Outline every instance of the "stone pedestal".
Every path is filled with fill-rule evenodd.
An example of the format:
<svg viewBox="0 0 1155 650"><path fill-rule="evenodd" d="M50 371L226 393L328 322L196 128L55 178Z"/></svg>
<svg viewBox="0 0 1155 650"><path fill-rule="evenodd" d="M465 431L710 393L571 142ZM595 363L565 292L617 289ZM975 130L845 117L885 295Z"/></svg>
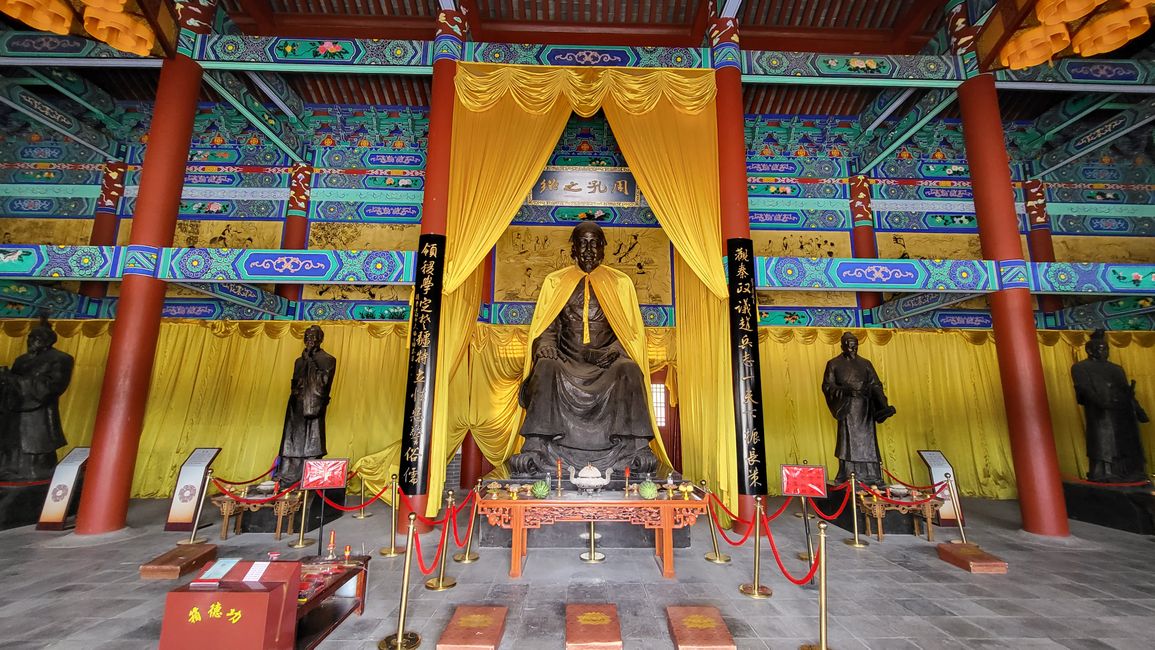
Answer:
<svg viewBox="0 0 1155 650"><path fill-rule="evenodd" d="M1063 489L1068 515L1071 519L1145 535L1155 535L1155 490L1150 485L1145 487L1120 487L1069 482L1063 482Z"/></svg>
<svg viewBox="0 0 1155 650"><path fill-rule="evenodd" d="M342 516L343 512L323 503L318 491L310 491L308 498L308 513L306 519L306 533L320 527L322 507L324 505L324 520L327 524ZM245 512L242 521L241 532L247 533L254 532L273 533L276 529L276 516L271 508L262 508L254 512ZM345 506L346 494L344 489L335 488L324 491L326 497L332 502ZM293 515L293 529L296 533L299 529L301 515L299 511Z"/></svg>

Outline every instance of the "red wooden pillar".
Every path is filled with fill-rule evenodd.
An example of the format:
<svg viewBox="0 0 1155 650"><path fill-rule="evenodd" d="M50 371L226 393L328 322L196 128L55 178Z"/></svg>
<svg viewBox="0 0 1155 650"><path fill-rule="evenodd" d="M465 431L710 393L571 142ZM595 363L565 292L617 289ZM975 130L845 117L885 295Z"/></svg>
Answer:
<svg viewBox="0 0 1155 650"><path fill-rule="evenodd" d="M443 462L444 459L430 459L430 453L440 318L442 279L445 261L448 193L455 90L456 63L462 56L465 21L461 12L441 10L435 39L428 141L420 236L418 246L415 299L410 321L410 353L398 480L401 489L409 498L402 501L399 514L404 519L411 510L424 517L428 500L429 462ZM418 530L423 533L431 528L418 521Z"/></svg>
<svg viewBox="0 0 1155 650"><path fill-rule="evenodd" d="M281 249L300 250L308 248L308 216L313 170L313 166L303 163L299 163L293 166L290 176L290 191L282 237ZM275 291L278 296L295 301L300 299L302 286L294 284L277 284Z"/></svg>
<svg viewBox="0 0 1155 650"><path fill-rule="evenodd" d="M1029 179L1022 184L1028 225L1027 240L1032 262L1055 262L1055 254L1052 237L1051 221L1047 212L1045 183L1038 179ZM1040 309L1045 313L1053 313L1063 308L1060 296L1049 294L1037 296Z"/></svg>
<svg viewBox="0 0 1155 650"><path fill-rule="evenodd" d="M76 534L98 534L118 530L124 526L144 417L165 292L165 283L148 275L125 270L94 429L91 454L77 520ZM182 54L163 62L130 239L130 246L165 247L172 246L201 79L200 65Z"/></svg>
<svg viewBox="0 0 1155 650"><path fill-rule="evenodd" d="M717 91L716 104L718 139L721 233L728 260L729 313L731 362L731 383L734 396L738 515L741 520L754 521L754 498L767 492L760 382L760 364L757 333L758 311L754 280L754 252L750 237L743 99L739 63L738 24L735 18L711 17L709 31ZM735 521L735 529L745 533L746 526Z"/></svg>
<svg viewBox="0 0 1155 650"><path fill-rule="evenodd" d="M848 179L852 225L852 236L851 240L852 254L857 258L877 258L878 254L875 233L875 225L871 202L871 186L869 178L858 173ZM857 296L860 310L869 310L882 304L882 294L877 292L859 292Z"/></svg>
<svg viewBox="0 0 1155 650"><path fill-rule="evenodd" d="M106 161L103 168L101 187L100 193L97 198L93 224L88 245L97 246L115 246L118 226L117 213L120 201L124 194L127 165L120 161ZM88 298L99 299L105 297L107 290L107 282L83 282L80 287L80 293Z"/></svg>
<svg viewBox="0 0 1155 650"><path fill-rule="evenodd" d="M1069 535L1065 501L1063 496L1036 332L1031 295L1024 281L1020 287L1003 289L990 295L997 353L1024 530L1032 533L1055 536ZM982 74L963 82L958 92L962 114L965 143L970 170L982 249L984 258L1024 265L1010 172L994 78L992 74Z"/></svg>

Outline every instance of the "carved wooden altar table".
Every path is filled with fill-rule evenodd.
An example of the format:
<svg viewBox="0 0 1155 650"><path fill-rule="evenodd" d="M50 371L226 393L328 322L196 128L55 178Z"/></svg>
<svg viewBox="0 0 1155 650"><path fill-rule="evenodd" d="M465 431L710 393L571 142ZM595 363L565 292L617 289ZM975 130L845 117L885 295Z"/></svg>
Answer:
<svg viewBox="0 0 1155 650"><path fill-rule="evenodd" d="M509 576L515 578L521 576L527 550L527 534L529 529L560 522L625 522L655 530L655 557L665 578L675 578L673 550L673 530L694 524L699 514L706 514L706 504L695 492L687 501L680 497L645 500L637 498L624 498L620 492L589 496L572 494L546 499L527 498L514 500L506 498L486 498L479 501L479 512L487 518L490 525L512 530L512 544Z"/></svg>
<svg viewBox="0 0 1155 650"><path fill-rule="evenodd" d="M915 536L921 535L919 517L925 522L926 533L928 541L934 542L934 529L933 522L936 512L943 506L943 500L935 498L920 502L924 497L917 495L917 500L907 503L889 503L860 492L858 496L859 500L859 509L863 511L867 537L872 534L871 517L876 521L877 539L881 542L884 536L883 523L887 511L894 510L904 514L913 514L912 521Z"/></svg>

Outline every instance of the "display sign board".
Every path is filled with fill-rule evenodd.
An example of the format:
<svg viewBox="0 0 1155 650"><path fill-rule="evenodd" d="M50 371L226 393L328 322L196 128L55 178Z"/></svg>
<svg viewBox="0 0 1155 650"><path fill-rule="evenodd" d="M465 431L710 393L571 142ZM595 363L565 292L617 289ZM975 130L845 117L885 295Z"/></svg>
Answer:
<svg viewBox="0 0 1155 650"><path fill-rule="evenodd" d="M222 448L196 448L190 454L182 466L173 492L167 521L164 530L169 531L191 531L205 485L208 468L220 452Z"/></svg>
<svg viewBox="0 0 1155 650"><path fill-rule="evenodd" d="M308 459L304 461L300 488L304 490L322 490L335 488L346 489L349 460L342 457L342 459Z"/></svg>
<svg viewBox="0 0 1155 650"><path fill-rule="evenodd" d="M54 471L50 486L37 526L37 530L63 530L70 507L76 496L76 487L81 471L89 456L90 447L77 447L70 451L57 465Z"/></svg>
<svg viewBox="0 0 1155 650"><path fill-rule="evenodd" d="M817 498L823 498L827 496L827 491L825 471L825 467L817 465L781 465L782 495L790 497L795 496Z"/></svg>
<svg viewBox="0 0 1155 650"><path fill-rule="evenodd" d="M940 450L919 450L918 453L928 468L932 484L939 484L946 480L946 475L956 476L952 466ZM939 497L944 502L938 513L939 519L938 526L957 526L961 516L961 508L958 508L951 498L949 491L944 490Z"/></svg>

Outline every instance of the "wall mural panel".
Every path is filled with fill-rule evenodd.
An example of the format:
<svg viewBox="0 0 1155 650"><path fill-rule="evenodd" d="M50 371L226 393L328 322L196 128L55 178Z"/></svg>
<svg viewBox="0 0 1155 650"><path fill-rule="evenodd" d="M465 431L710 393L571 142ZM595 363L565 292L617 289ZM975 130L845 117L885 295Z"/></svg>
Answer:
<svg viewBox="0 0 1155 650"><path fill-rule="evenodd" d="M311 222L309 230L309 247L317 249L389 250L416 250L421 226L386 223L361 223ZM408 304L412 287L391 285L304 285L302 299L307 300L377 301ZM393 304L389 309L365 312L365 305L351 304L346 307L364 313L372 313L375 320L387 315L394 316L398 313ZM317 305L309 309L315 315L329 313Z"/></svg>
<svg viewBox="0 0 1155 650"><path fill-rule="evenodd" d="M1053 237L1056 261L1065 262L1149 263L1155 262L1155 242L1148 238L1140 238L1116 236L1100 236L1094 237L1057 235Z"/></svg>
<svg viewBox="0 0 1155 650"><path fill-rule="evenodd" d="M87 245L91 233L93 221L89 219L55 219L47 218L41 219L21 218L19 219L0 219L0 244L42 244L48 242L61 245Z"/></svg>

